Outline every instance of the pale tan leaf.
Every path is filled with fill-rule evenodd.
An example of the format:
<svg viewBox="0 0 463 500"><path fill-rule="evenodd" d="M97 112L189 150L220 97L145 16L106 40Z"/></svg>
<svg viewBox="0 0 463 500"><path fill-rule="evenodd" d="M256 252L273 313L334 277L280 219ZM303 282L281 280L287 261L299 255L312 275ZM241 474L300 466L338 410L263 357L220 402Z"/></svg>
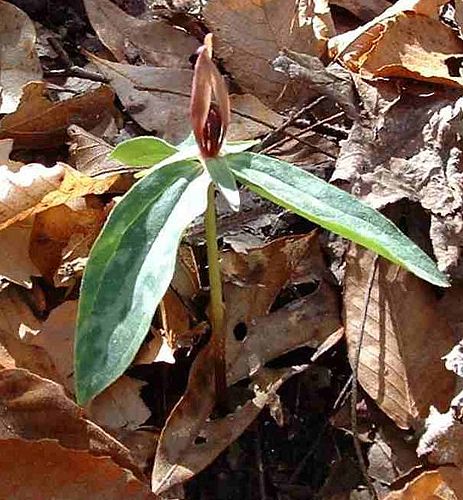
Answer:
<svg viewBox="0 0 463 500"><path fill-rule="evenodd" d="M408 428L417 424L417 420L426 418L431 404L446 409L452 396L455 383L455 376L444 369L441 357L451 349L454 342L453 333L439 311L432 287L401 268L380 259L367 309L367 318L359 362L358 379L361 385L383 411L401 428ZM350 361L352 366L359 339L367 284L373 267L373 253L352 244L347 260L344 300L345 329Z"/></svg>
<svg viewBox="0 0 463 500"><path fill-rule="evenodd" d="M404 0L398 2L372 21L354 31L348 32L331 39L329 43L332 56L352 70L365 77L392 77L407 78L443 84L455 87L462 87L463 78L450 74L447 60L455 54L461 53L463 49L463 42L451 28L440 21L439 16L440 7L447 2L443 0L421 1Z"/></svg>
<svg viewBox="0 0 463 500"><path fill-rule="evenodd" d="M14 359L10 354L6 348L0 343L0 370L4 369L8 369L15 368L16 364Z"/></svg>
<svg viewBox="0 0 463 500"><path fill-rule="evenodd" d="M6 498L14 498L18 500L25 500L31 498L48 498L72 500L80 500L84 498L95 498L104 499L127 498L138 500L156 499L146 485L134 477L133 474L115 464L109 457L95 457L87 452L67 449L52 441L30 442L13 439L0 441L0 481L2 485L2 495Z"/></svg>
<svg viewBox="0 0 463 500"><path fill-rule="evenodd" d="M83 410L67 397L63 388L59 385L22 369L0 370L0 401L5 411L0 414L0 439L22 439L34 441L45 439L58 440L61 446L75 450L84 450L95 456L109 456L114 462L131 471L138 477L143 478L142 473L135 464L128 450L112 437L95 424L86 418Z"/></svg>
<svg viewBox="0 0 463 500"><path fill-rule="evenodd" d="M199 46L199 42L185 32L173 27L166 22L161 20L146 21L135 18L127 14L113 3L108 0L85 0L84 2L90 22L102 42L114 55L119 62L123 62L127 59L134 59L134 56L139 56L147 63L157 66L177 68L190 68L189 58Z"/></svg>
<svg viewBox="0 0 463 500"><path fill-rule="evenodd" d="M30 18L21 10L7 1L1 0L0 7L0 113L13 113L17 108L21 98L23 85L33 80L41 80L42 72L39 60L35 48L36 34L34 25Z"/></svg>
<svg viewBox="0 0 463 500"><path fill-rule="evenodd" d="M40 271L31 259L29 251L29 247L33 225L33 218L29 218L12 225L0 231L0 277L12 282L28 288L32 287L31 276L41 276Z"/></svg>
<svg viewBox="0 0 463 500"><path fill-rule="evenodd" d="M241 87L261 100L270 107L281 109L288 105L305 99L310 93L309 89L298 84L294 85L272 68L271 63L278 55L280 50L291 49L296 51L314 53L315 38L310 21L298 11L299 2L295 0L260 0L256 2L249 0L209 0L204 11L206 24L214 35L214 52L223 61L226 68Z"/></svg>
<svg viewBox="0 0 463 500"><path fill-rule="evenodd" d="M0 166L0 230L33 214L41 212L49 208L66 203L72 199L89 194L100 194L106 192L117 179L117 175L100 179L91 178L73 169L67 165L60 163L51 168L47 168L37 163L33 163L22 167L18 172L12 172L5 166Z"/></svg>
<svg viewBox="0 0 463 500"><path fill-rule="evenodd" d="M159 492L165 491L197 474L245 430L266 404L276 404L278 398L276 391L287 378L306 369L307 365L280 370L270 370L264 367L265 363L293 349L303 346L319 347L334 334L337 338L340 326L336 293L324 279L324 264L315 234L282 238L260 248L247 249L247 253L223 252L222 257L224 280L224 298L227 312L225 329L226 334L227 381L230 385L249 376L252 380L250 387L256 395L225 418L208 419L215 403L214 376L214 355L210 344L199 353L192 367L186 392L168 418L160 438L153 473L153 491ZM292 300L288 304L269 313L272 305L287 283L315 282L321 281L312 294Z"/></svg>
<svg viewBox="0 0 463 500"><path fill-rule="evenodd" d="M104 116L115 113L114 102L114 94L110 87L102 85L97 89L82 95L58 102L52 102L46 95L46 84L42 82L31 82L24 87L20 105L15 112L3 118L0 123L0 138L13 138L15 148L39 149L47 149L64 144L66 137L66 128L73 123L90 129L102 120Z"/></svg>
<svg viewBox="0 0 463 500"><path fill-rule="evenodd" d="M122 376L115 382L92 400L88 409L90 418L99 425L110 430L134 430L141 426L151 416L150 412L140 397L140 389L147 383L126 376Z"/></svg>
<svg viewBox="0 0 463 500"><path fill-rule="evenodd" d="M457 500L463 497L463 475L461 471L454 467L441 467L434 471L428 471L423 473L405 486L402 490L389 493L383 500Z"/></svg>

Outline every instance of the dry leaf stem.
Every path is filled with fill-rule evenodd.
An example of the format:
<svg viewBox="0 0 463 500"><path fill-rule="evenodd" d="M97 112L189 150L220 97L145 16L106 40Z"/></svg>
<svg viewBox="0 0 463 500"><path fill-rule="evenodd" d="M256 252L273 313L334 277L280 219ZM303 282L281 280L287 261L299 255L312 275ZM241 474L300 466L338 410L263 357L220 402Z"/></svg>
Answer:
<svg viewBox="0 0 463 500"><path fill-rule="evenodd" d="M218 249L215 198L215 186L211 183L208 190L208 200L205 218L205 226L210 292L210 318L212 331L211 340L214 351L216 396L219 405L222 401L227 389L226 378L225 340L224 329L224 311L222 291L222 284L220 264L220 258Z"/></svg>
<svg viewBox="0 0 463 500"><path fill-rule="evenodd" d="M358 375L361 349L365 330L368 308L375 277L378 266L378 256L375 255L371 265L371 269L365 293L363 305L358 343L356 347L354 358L352 361L352 381L351 404L351 424L353 441L360 469L365 480L370 493L373 499L378 498L372 482L369 476L365 461L362 452L359 438L357 414L358 382Z"/></svg>

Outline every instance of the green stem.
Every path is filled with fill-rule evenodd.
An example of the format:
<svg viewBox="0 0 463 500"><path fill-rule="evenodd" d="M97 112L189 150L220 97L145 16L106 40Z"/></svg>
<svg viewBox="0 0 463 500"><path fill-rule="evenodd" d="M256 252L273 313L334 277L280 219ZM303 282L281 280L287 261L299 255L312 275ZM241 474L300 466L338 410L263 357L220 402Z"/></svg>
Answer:
<svg viewBox="0 0 463 500"><path fill-rule="evenodd" d="M224 309L222 293L222 283L219 250L218 252L216 218L215 195L215 186L211 183L208 190L208 200L205 218L205 227L207 251L209 280L210 286L210 315L212 331L211 341L215 354L215 377L216 395L219 400L224 396L226 389L226 369L224 323Z"/></svg>

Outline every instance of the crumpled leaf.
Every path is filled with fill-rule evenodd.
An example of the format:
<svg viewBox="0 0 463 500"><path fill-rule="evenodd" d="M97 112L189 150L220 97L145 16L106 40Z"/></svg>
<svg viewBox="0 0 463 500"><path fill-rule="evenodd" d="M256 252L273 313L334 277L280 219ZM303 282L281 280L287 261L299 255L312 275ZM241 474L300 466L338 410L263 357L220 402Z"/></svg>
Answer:
<svg viewBox="0 0 463 500"><path fill-rule="evenodd" d="M463 42L451 28L440 21L439 16L440 7L447 2L443 0L401 0L370 22L357 29L332 38L329 42L331 56L341 62L350 70L358 73L363 77L393 77L406 78L444 84L455 87L462 87L463 78L450 72L448 64L449 58L463 51Z"/></svg>
<svg viewBox="0 0 463 500"><path fill-rule="evenodd" d="M206 24L214 36L214 52L223 62L225 67L232 75L241 88L255 96L272 108L282 109L287 105L305 101L310 94L310 89L299 84L288 83L286 78L272 69L271 62L278 56L279 50L287 49L316 55L316 39L309 16L313 14L313 2L300 6L297 0L264 0L257 2L249 0L210 0L203 11Z"/></svg>
<svg viewBox="0 0 463 500"><path fill-rule="evenodd" d="M47 149L61 145L65 142L67 127L72 124L77 124L84 128L91 128L97 123L101 121L103 117L116 112L113 104L114 94L110 87L103 85L91 92L59 102L53 102L46 97L46 84L42 82L31 82L24 87L21 101L17 110L13 113L4 117L0 122L0 139L7 138L14 138L14 147L20 149Z"/></svg>
<svg viewBox="0 0 463 500"><path fill-rule="evenodd" d="M378 265L368 305L364 337L360 354L358 374L359 383L385 413L402 429L417 425L417 420L426 417L432 404L446 409L452 396L455 384L455 377L444 369L441 358L453 345L453 333L440 312L431 286L402 269L379 258ZM373 254L359 247L352 246L347 258L344 298L344 318L346 337L351 365L355 363L354 357L359 339L366 289L373 266Z"/></svg>
<svg viewBox="0 0 463 500"><path fill-rule="evenodd" d="M115 430L125 430L129 431L134 430L142 425L150 417L151 413L142 400L140 396L140 390L146 383L126 376L122 376L113 384L91 401L88 410L91 419L96 423L106 429Z"/></svg>
<svg viewBox="0 0 463 500"><path fill-rule="evenodd" d="M190 478L210 463L219 453L242 433L267 403L278 407L278 398L276 391L287 378L306 369L307 365L279 370L264 368L265 363L293 349L303 346L319 347L337 333L340 327L335 292L322 277L324 266L315 235L311 234L279 239L261 248L248 249L248 254L222 253L222 263L225 280L224 297L227 310L226 325L227 382L231 385L241 379L251 377L251 386L256 395L224 418L208 419L215 404L213 358L211 343L200 352L192 367L186 392L169 417L162 432L156 455L152 479L154 492L161 493ZM296 299L270 313L271 307L288 282L303 283L320 282L313 293Z"/></svg>
<svg viewBox="0 0 463 500"><path fill-rule="evenodd" d="M2 485L2 493L7 498L25 499L33 497L38 498L65 498L69 500L76 500L84 498L102 498L102 494L108 498L129 498L137 500L156 499L147 486L133 476L133 474L115 464L112 460L106 457L95 457L86 451L71 450L62 447L57 443L52 441L30 442L14 439L0 441L0 481Z"/></svg>
<svg viewBox="0 0 463 500"><path fill-rule="evenodd" d="M135 464L128 450L112 437L95 424L86 418L84 411L68 398L61 386L49 380L44 379L23 369L0 370L0 401L4 409L0 417L0 441L9 439L35 441L46 439L51 440L57 440L61 446L74 450L81 450L96 456L108 456L118 465L132 471L137 477L142 478L142 473Z"/></svg>
<svg viewBox="0 0 463 500"><path fill-rule="evenodd" d="M385 496L383 500L413 500L417 499L430 500L457 500L463 496L463 476L460 470L454 467L441 467L434 471L426 471L410 482L400 491L394 491Z"/></svg>
<svg viewBox="0 0 463 500"><path fill-rule="evenodd" d="M343 142L332 180L348 181L352 193L378 209L403 199L419 203L431 216L431 239L440 270L451 272L454 277L463 277L461 249L463 245L463 199L462 174L459 166L461 155L461 123L463 116L463 101L457 92L435 90L432 94L418 95L411 90L398 93L393 87L384 84L372 85L356 81L368 118L355 123L347 141Z"/></svg>
<svg viewBox="0 0 463 500"><path fill-rule="evenodd" d="M11 282L16 283L27 288L32 288L31 276L40 276L41 274L38 268L31 259L29 252L29 246L33 224L33 217L16 223L0 231L0 279L3 278Z"/></svg>
<svg viewBox="0 0 463 500"><path fill-rule="evenodd" d="M21 10L9 2L1 0L0 7L0 114L13 113L17 108L21 98L23 85L33 80L41 80L42 72L38 56L35 49L36 33L34 25L30 18Z"/></svg>
<svg viewBox="0 0 463 500"><path fill-rule="evenodd" d="M170 25L162 20L147 21L135 18L126 13L109 0L84 0L85 7L90 21L100 40L114 55L119 62L130 61L139 56L147 63L156 66L178 68L190 68L189 58L199 46L199 42L185 32Z"/></svg>
<svg viewBox="0 0 463 500"><path fill-rule="evenodd" d="M33 163L23 166L18 172L12 172L5 166L0 166L0 230L18 221L25 220L28 216L38 213L55 206L63 204L74 198L90 194L101 194L107 191L116 180L118 175L98 179L94 179L82 174L63 163L59 163L49 169L38 163Z"/></svg>

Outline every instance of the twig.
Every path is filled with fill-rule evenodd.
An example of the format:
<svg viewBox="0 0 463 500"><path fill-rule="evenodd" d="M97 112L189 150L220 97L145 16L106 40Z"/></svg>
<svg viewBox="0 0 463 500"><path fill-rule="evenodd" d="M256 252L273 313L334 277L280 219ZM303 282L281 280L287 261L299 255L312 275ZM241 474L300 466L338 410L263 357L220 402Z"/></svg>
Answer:
<svg viewBox="0 0 463 500"><path fill-rule="evenodd" d="M357 408L358 386L358 373L361 349L364 335L367 317L367 313L375 277L378 266L378 256L375 254L371 267L370 275L367 283L367 287L365 292L358 343L354 355L353 364L352 381L351 404L351 422L353 441L360 469L363 475L373 499L378 498L372 482L369 476L361 448L358 431Z"/></svg>
<svg viewBox="0 0 463 500"><path fill-rule="evenodd" d="M265 472L263 460L262 455L262 448L260 427L259 420L256 424L256 431L255 448L257 465L259 481L260 500L267 500L267 497L265 481Z"/></svg>
<svg viewBox="0 0 463 500"><path fill-rule="evenodd" d="M69 56L60 43L56 38L49 37L47 40L57 54L64 67L60 69L49 69L45 71L46 76L57 76L76 77L103 83L109 83L108 79L99 73L82 68L73 64Z"/></svg>

